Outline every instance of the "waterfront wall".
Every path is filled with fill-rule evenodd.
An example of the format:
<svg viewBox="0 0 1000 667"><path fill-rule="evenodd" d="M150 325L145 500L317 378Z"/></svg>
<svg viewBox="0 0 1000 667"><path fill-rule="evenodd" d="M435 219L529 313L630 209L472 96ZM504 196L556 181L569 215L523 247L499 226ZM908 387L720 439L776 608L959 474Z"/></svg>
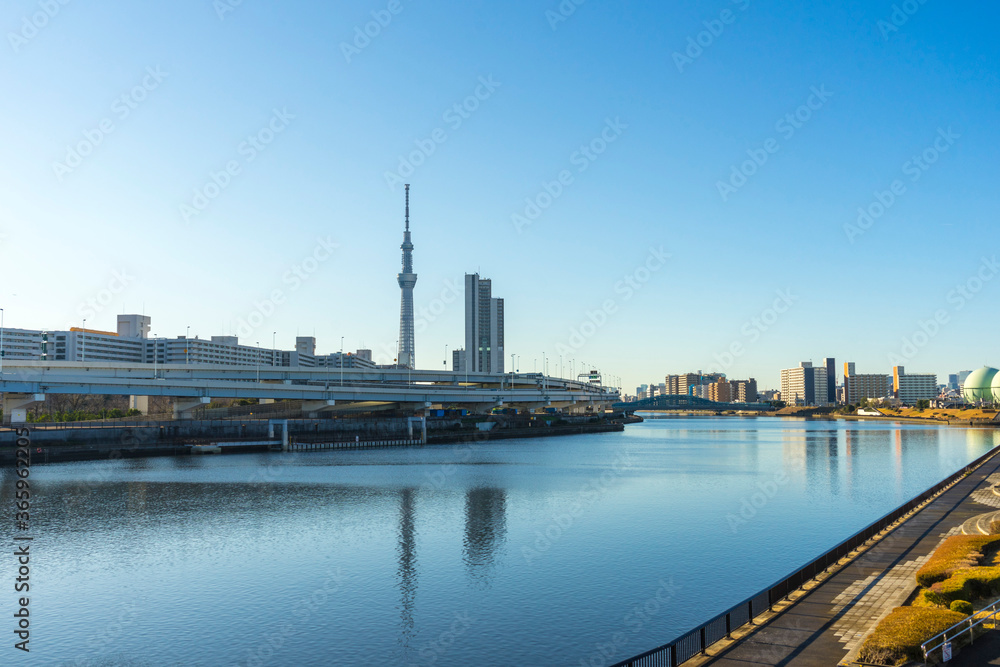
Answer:
<svg viewBox="0 0 1000 667"><path fill-rule="evenodd" d="M256 442L279 439L280 435L271 436L268 420L193 420L183 421L59 425L43 424L30 425L34 462L40 463L75 460L185 455L191 446L225 442ZM530 427L516 421L499 418L490 431L481 431L473 423L446 419L428 420L428 445L468 441L482 442L491 440L617 431L624 430L623 421L589 421L593 418L568 419L557 425L535 421ZM380 419L300 419L287 421L289 438L294 443L343 443L362 447L377 446L388 441L409 441L409 421L405 418ZM16 438L15 430L0 430L0 464L13 464ZM414 423L414 435L419 438L419 425Z"/></svg>

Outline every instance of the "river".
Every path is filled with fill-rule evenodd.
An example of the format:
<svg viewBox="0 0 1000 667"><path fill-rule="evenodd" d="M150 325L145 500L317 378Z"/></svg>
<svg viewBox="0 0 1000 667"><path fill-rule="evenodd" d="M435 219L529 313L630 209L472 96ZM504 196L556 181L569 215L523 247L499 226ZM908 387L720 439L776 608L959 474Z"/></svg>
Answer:
<svg viewBox="0 0 1000 667"><path fill-rule="evenodd" d="M27 665L602 665L659 645L767 586L1000 443L1000 431L905 424L724 417L670 417L628 426L624 432L405 449L139 459L36 465L32 469L31 655ZM14 471L3 469L3 506L13 506Z"/></svg>

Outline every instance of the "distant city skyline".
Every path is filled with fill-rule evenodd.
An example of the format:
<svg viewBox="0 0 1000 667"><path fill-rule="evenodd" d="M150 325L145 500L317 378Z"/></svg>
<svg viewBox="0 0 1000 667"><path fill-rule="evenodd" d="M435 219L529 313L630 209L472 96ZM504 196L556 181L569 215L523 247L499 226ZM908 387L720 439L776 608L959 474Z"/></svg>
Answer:
<svg viewBox="0 0 1000 667"><path fill-rule="evenodd" d="M994 159L999 142L996 7L924 4L901 26L892 22L893 3L853 0L833 6L780 7L765 2L584 4L565 16L556 2L444 6L408 4L368 40L358 38L384 3L241 4L221 13L204 2L108 8L70 2L32 31L38 1L14 0L0 11L5 36L3 83L18 104L4 108L0 234L7 279L0 296L6 327L66 329L83 323L107 331L121 312L151 314L158 335L236 335L293 350L296 335L314 336L331 350L369 348L380 364L392 361L398 336L400 203L405 182L419 191L419 284L413 289L418 367L441 369L465 330L462 299L454 293L468 272L492 277L505 295L505 359L513 352L523 373L547 356L555 373L560 357L620 377L625 391L668 373L700 369L757 380L761 390L777 388L781 370L804 360L850 359L862 374L889 372L894 365L940 377L1000 361L988 326L1000 293ZM730 9L733 21L717 25L722 8Z"/></svg>

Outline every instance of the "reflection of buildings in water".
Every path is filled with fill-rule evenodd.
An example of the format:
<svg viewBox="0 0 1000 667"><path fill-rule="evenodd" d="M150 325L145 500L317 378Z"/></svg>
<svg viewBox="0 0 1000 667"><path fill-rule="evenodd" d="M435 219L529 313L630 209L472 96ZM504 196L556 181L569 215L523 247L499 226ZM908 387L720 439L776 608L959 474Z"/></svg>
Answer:
<svg viewBox="0 0 1000 667"><path fill-rule="evenodd" d="M127 506L126 511L130 514L146 514L147 508L147 482L129 482L127 488Z"/></svg>
<svg viewBox="0 0 1000 667"><path fill-rule="evenodd" d="M838 475L838 447L837 442L838 432L835 428L830 430L818 430L807 433L804 444L806 476L807 484L815 488L819 488L823 485L828 486L835 494L839 490L837 481L834 480Z"/></svg>
<svg viewBox="0 0 1000 667"><path fill-rule="evenodd" d="M506 540L506 522L505 518L506 502L505 490L498 488L470 488L466 494L466 519L463 558L471 578L480 585L488 586L490 576L496 563L498 552Z"/></svg>
<svg viewBox="0 0 1000 667"><path fill-rule="evenodd" d="M739 447L738 450L740 459L739 464L742 469L758 470L760 449L758 428L748 428L726 432L725 440L732 439L734 432L737 438L736 441Z"/></svg>
<svg viewBox="0 0 1000 667"><path fill-rule="evenodd" d="M853 497L854 491L854 477L856 473L856 463L854 458L857 447L856 438L856 433L851 424L847 423L842 433L842 437L844 445L843 468L842 483L843 481L843 495L846 497Z"/></svg>
<svg viewBox="0 0 1000 667"><path fill-rule="evenodd" d="M404 645L408 645L409 640L415 636L414 623L414 604L417 585L416 571L415 528L415 489L407 488L400 492L399 564L398 573L401 596L401 636L400 640Z"/></svg>
<svg viewBox="0 0 1000 667"><path fill-rule="evenodd" d="M783 444L782 449L783 465L790 477L796 477L798 472L803 472L806 458L805 450L808 437L808 432L804 430L792 430L790 429L782 433Z"/></svg>
<svg viewBox="0 0 1000 667"><path fill-rule="evenodd" d="M894 445L893 458L895 475L896 489L897 493L901 495L902 485L902 468L903 448L903 429L897 427L894 432Z"/></svg>
<svg viewBox="0 0 1000 667"><path fill-rule="evenodd" d="M823 440L826 448L827 467L829 482L829 487L832 495L836 497L841 494L841 475L839 450L840 446L840 439L842 431L836 429L825 432Z"/></svg>
<svg viewBox="0 0 1000 667"><path fill-rule="evenodd" d="M969 462L981 456L991 449L1000 446L1000 429L986 429L968 428L966 431L966 455ZM957 469L961 465L951 466Z"/></svg>
<svg viewBox="0 0 1000 667"><path fill-rule="evenodd" d="M941 460L942 450L942 439L946 437L944 427L929 428L921 427L897 428L896 433L896 456L897 484L901 491L903 486L904 470L910 470L916 466L926 465L926 462ZM960 468L966 461L957 461L954 466L945 464L944 468ZM950 469L944 474L950 474Z"/></svg>

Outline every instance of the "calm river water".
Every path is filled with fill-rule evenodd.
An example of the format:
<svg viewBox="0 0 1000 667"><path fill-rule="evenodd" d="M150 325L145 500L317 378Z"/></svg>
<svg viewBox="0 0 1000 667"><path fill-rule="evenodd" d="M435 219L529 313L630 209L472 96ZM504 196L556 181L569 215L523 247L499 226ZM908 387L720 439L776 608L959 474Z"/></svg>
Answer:
<svg viewBox="0 0 1000 667"><path fill-rule="evenodd" d="M408 449L268 455L234 455L36 465L32 470L32 652L19 665L603 665L602 649L617 660L663 643L775 581L1000 443L1000 431L906 425L750 418L682 418L652 419L617 433ZM3 507L12 507L13 471L3 470ZM11 591L1 599L11 631ZM14 577L10 557L3 570Z"/></svg>

